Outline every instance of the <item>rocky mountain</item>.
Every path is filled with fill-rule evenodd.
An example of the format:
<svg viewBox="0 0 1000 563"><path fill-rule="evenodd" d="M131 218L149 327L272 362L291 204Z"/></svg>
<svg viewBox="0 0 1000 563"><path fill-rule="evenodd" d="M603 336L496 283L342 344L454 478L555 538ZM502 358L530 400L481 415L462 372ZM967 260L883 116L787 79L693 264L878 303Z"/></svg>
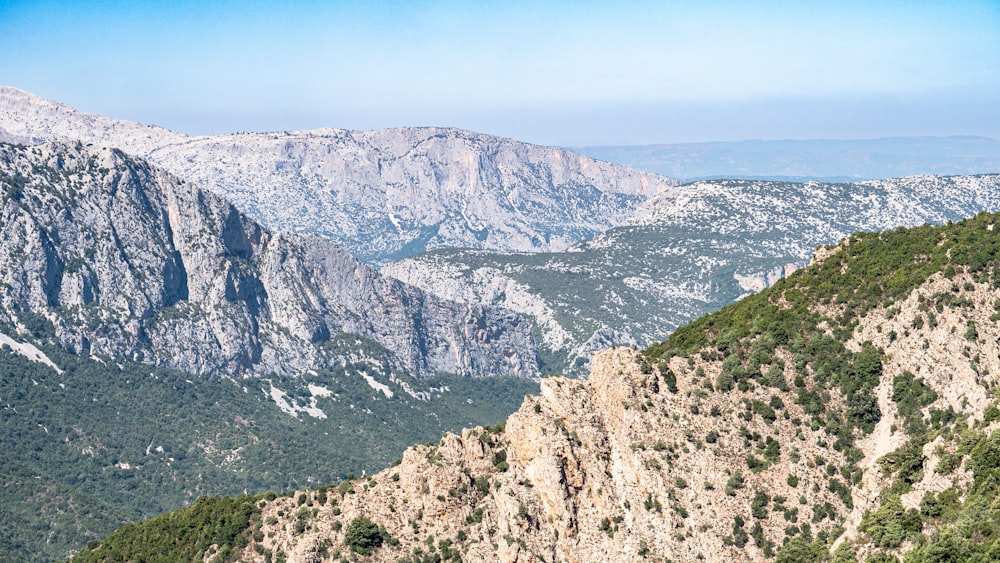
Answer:
<svg viewBox="0 0 1000 563"><path fill-rule="evenodd" d="M677 181L557 149L448 128L407 128L372 131L324 130L193 137L155 127L90 115L9 87L0 89L0 134L12 141L27 143L57 140L77 140L114 147L146 158L182 178L217 192L271 229L324 235L364 261L376 264L438 247L461 247L523 252L560 250L626 220L644 200L675 185Z"/></svg>
<svg viewBox="0 0 1000 563"><path fill-rule="evenodd" d="M849 140L757 140L635 146L580 147L571 150L602 160L618 163L659 174L690 180L709 178L734 178L797 181L817 180L832 182L931 174L938 175L964 175L1000 172L1000 140L975 136L954 136L950 137L907 137Z"/></svg>
<svg viewBox="0 0 1000 563"><path fill-rule="evenodd" d="M129 152L140 154L146 153L163 144L181 142L188 138L184 134L157 127L80 112L69 106L45 99L12 87L0 86L0 133L4 142L27 144L38 144L51 141L74 140L111 146L123 145L129 147Z"/></svg>
<svg viewBox="0 0 1000 563"><path fill-rule="evenodd" d="M203 375L288 375L343 364L361 354L413 375L448 373L476 376L495 375L536 376L538 362L528 325L516 315L496 308L452 303L379 274L324 238L267 231L221 198L118 150L78 144L0 145L1 224L0 249L0 324L16 332L27 332L81 354L127 358ZM364 342L376 351L362 353Z"/></svg>
<svg viewBox="0 0 1000 563"><path fill-rule="evenodd" d="M644 351L619 347L596 356L589 379L544 378L539 396L529 396L503 426L474 428L407 450L400 463L369 477L283 496L201 500L185 510L121 530L84 550L74 561L138 560L149 554L219 561L420 561L778 561L782 562L859 561L992 561L1000 552L1000 396L1000 314L1000 214L983 214L955 224L852 235L837 246L821 249L811 264L759 293L678 329L667 340Z"/></svg>
<svg viewBox="0 0 1000 563"><path fill-rule="evenodd" d="M450 300L503 306L531 319L547 370L585 376L590 354L613 344L648 346L681 325L755 291L759 291L807 262L814 247L834 243L855 231L886 229L930 223L940 224L985 210L1000 210L1000 175L974 176L924 176L841 184L735 180L702 181L684 185L651 198L626 223L559 253L515 255L466 250L443 250L417 256L384 266L381 271Z"/></svg>

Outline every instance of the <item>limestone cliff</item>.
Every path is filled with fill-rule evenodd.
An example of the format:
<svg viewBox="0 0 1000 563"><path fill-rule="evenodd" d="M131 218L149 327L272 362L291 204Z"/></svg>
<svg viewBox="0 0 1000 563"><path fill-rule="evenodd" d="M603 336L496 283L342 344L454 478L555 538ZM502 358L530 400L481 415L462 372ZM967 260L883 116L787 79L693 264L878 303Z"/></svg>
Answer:
<svg viewBox="0 0 1000 563"><path fill-rule="evenodd" d="M445 372L479 376L500 374L530 377L537 374L535 347L526 324L514 314L490 307L462 305L440 299L379 274L324 238L271 232L246 217L227 201L120 151L76 143L22 147L0 144L0 184L2 188L0 247L0 319L9 326L61 344L78 353L126 357L206 375L291 374L343 362L364 341L375 343L392 365L417 376Z"/></svg>

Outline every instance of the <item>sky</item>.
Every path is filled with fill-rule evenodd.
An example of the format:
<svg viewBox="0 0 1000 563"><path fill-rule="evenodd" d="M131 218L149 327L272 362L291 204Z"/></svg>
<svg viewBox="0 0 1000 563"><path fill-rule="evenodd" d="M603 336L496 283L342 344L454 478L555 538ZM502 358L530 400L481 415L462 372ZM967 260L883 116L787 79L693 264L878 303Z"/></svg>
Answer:
<svg viewBox="0 0 1000 563"><path fill-rule="evenodd" d="M0 1L0 82L94 113L153 124L193 134L322 128L372 129L401 126L452 126L544 144L567 146L640 144L761 139L854 139L899 136L981 135L1000 139L1000 0L904 1L586 1L299 1Z"/></svg>

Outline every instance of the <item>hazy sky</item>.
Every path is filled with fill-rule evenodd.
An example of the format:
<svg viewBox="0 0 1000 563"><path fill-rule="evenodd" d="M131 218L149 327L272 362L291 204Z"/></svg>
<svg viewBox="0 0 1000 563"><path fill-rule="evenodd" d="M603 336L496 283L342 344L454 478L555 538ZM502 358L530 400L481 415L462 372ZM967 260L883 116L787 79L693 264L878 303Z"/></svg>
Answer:
<svg viewBox="0 0 1000 563"><path fill-rule="evenodd" d="M548 2L387 2L197 1L45 2L0 0L0 82L91 112L165 126L193 134L330 127L366 129L395 126L448 125L548 144L573 145L795 138L865 138L886 136L971 134L1000 137L1000 1L910 1Z"/></svg>

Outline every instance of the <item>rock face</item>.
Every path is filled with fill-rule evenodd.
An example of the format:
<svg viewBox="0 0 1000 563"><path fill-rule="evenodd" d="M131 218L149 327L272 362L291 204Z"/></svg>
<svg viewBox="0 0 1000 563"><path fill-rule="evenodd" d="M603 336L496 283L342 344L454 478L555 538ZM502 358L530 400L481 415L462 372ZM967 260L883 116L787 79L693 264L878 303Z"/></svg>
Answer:
<svg viewBox="0 0 1000 563"><path fill-rule="evenodd" d="M778 281L790 275L805 265L805 261L800 263L788 264L780 266L765 272L759 272L745 275L737 274L733 275L742 290L749 292L759 292L773 285Z"/></svg>
<svg viewBox="0 0 1000 563"><path fill-rule="evenodd" d="M678 326L770 285L803 265L818 245L834 244L851 233L957 220L983 210L1000 210L1000 175L942 177L922 176L845 184L802 183L738 180L703 181L681 186L651 198L624 224L571 247L567 252L517 255L465 250L438 251L387 264L381 271L443 297L463 302L500 305L530 318L549 370L585 376L590 353L613 344L646 346L665 337Z"/></svg>
<svg viewBox="0 0 1000 563"><path fill-rule="evenodd" d="M417 376L445 372L479 376L501 374L531 377L537 374L537 357L527 324L514 314L493 308L449 302L383 276L322 237L272 233L246 217L225 200L117 150L76 144L25 146L0 145L0 182L3 188L0 242L0 317L6 324L55 340L77 352L126 357L206 375L291 374L342 362L360 340L376 343L397 367Z"/></svg>
<svg viewBox="0 0 1000 563"><path fill-rule="evenodd" d="M557 148L542 147L456 129L409 128L368 131L326 130L194 137L153 127L95 116L10 88L0 88L0 132L18 141L77 140L110 146L144 157L181 177L220 194L271 229L323 235L339 243L365 262L378 263L436 248L461 247L523 252L560 250L626 220L644 200L677 184L671 179L596 160Z"/></svg>

